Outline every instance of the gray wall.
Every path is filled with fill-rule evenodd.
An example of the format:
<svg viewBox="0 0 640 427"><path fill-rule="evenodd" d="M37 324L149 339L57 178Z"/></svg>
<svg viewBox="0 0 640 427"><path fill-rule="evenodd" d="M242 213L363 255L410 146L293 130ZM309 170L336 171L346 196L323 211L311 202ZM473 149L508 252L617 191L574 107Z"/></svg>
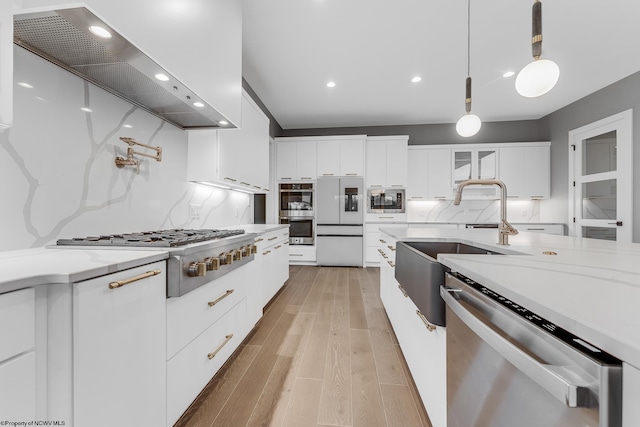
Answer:
<svg viewBox="0 0 640 427"><path fill-rule="evenodd" d="M634 167L640 163L640 73L636 73L579 100L541 119L542 127L548 128L551 142L551 186L552 200L546 202L554 204L551 210L559 215L558 220L567 221L568 211L568 164L569 159L568 148L568 132L572 130L629 109L634 109L633 122L633 161ZM633 195L634 223L633 242L640 242L640 222L637 214L640 210L640 174L634 172L633 181Z"/></svg>
<svg viewBox="0 0 640 427"><path fill-rule="evenodd" d="M460 137L455 130L455 124L438 124L356 127L308 129L284 129L281 136L305 136L365 134L371 136L398 135L409 135L409 145L424 145L470 143L522 142L543 141L549 141L548 129L539 120L531 120L527 121L497 122L485 122L477 135L469 138Z"/></svg>

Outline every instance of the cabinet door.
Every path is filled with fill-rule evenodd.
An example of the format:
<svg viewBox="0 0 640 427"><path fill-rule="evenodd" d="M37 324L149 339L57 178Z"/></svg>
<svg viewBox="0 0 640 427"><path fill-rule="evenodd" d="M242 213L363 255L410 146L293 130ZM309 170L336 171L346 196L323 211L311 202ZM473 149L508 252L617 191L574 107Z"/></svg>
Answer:
<svg viewBox="0 0 640 427"><path fill-rule="evenodd" d="M622 426L627 427L640 426L640 407L637 402L640 401L640 370L626 363L623 363L623 394L622 398L623 402L622 407L623 411L622 418Z"/></svg>
<svg viewBox="0 0 640 427"><path fill-rule="evenodd" d="M35 420L36 416L36 353L31 351L0 364L0 396L0 413L2 421L8 420L13 421Z"/></svg>
<svg viewBox="0 0 640 427"><path fill-rule="evenodd" d="M297 179L297 143L293 141L278 141L276 147L276 164L277 174L276 176L277 180L285 180L285 181Z"/></svg>
<svg viewBox="0 0 640 427"><path fill-rule="evenodd" d="M408 200L426 200L428 197L428 170L429 166L428 161L429 150L422 149L420 150L408 150L408 177L407 196Z"/></svg>
<svg viewBox="0 0 640 427"><path fill-rule="evenodd" d="M296 175L298 180L315 180L317 176L316 143L315 141L304 141L297 143L297 153L296 157L297 161L297 171Z"/></svg>
<svg viewBox="0 0 640 427"><path fill-rule="evenodd" d="M12 5L10 1L3 1L0 5L0 129L7 128L12 124L13 92L13 16Z"/></svg>
<svg viewBox="0 0 640 427"><path fill-rule="evenodd" d="M500 157L499 176L501 181L503 181L507 188L507 194L508 198L519 198L524 197L525 190L524 185L523 156L523 147L506 147L504 148L500 148Z"/></svg>
<svg viewBox="0 0 640 427"><path fill-rule="evenodd" d="M427 185L428 191L427 195L429 199L436 199L440 200L453 198L453 187L451 181L451 150L447 149L434 149L429 150L427 172Z"/></svg>
<svg viewBox="0 0 640 427"><path fill-rule="evenodd" d="M366 187L385 187L387 179L387 158L387 143L383 140L367 140L366 145L366 160L365 164L366 168Z"/></svg>
<svg viewBox="0 0 640 427"><path fill-rule="evenodd" d="M386 169L386 187L406 187L407 185L408 165L407 140L391 140L387 142L386 158L387 162Z"/></svg>
<svg viewBox="0 0 640 427"><path fill-rule="evenodd" d="M166 423L164 410L149 410L149 408L164 408L166 404L166 284L165 261L152 264L73 284L73 306L74 424L78 426L108 426L121 425L125 419L128 425L156 427ZM110 289L109 283L137 278L157 270L160 274L138 279L118 288Z"/></svg>
<svg viewBox="0 0 640 427"><path fill-rule="evenodd" d="M364 176L364 140L344 140L340 142L340 152L339 156L340 172L341 176Z"/></svg>
<svg viewBox="0 0 640 427"><path fill-rule="evenodd" d="M522 173L524 177L524 196L533 199L550 198L550 151L549 146L533 146L524 148Z"/></svg>
<svg viewBox="0 0 640 427"><path fill-rule="evenodd" d="M341 175L340 170L340 141L336 140L324 140L317 143L317 176L337 176Z"/></svg>

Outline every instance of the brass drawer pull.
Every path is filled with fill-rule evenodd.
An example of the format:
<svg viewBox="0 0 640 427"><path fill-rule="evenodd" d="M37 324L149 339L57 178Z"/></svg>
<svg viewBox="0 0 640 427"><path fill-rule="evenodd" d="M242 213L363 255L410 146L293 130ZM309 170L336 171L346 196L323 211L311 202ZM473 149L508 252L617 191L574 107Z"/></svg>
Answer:
<svg viewBox="0 0 640 427"><path fill-rule="evenodd" d="M274 240L278 238L279 237L276 236L272 237L266 240L270 241Z"/></svg>
<svg viewBox="0 0 640 427"><path fill-rule="evenodd" d="M386 246L392 251L395 251L396 249L396 248L390 245Z"/></svg>
<svg viewBox="0 0 640 427"><path fill-rule="evenodd" d="M408 298L409 296L404 288L400 285L398 285L398 287L403 294L405 298L406 297Z"/></svg>
<svg viewBox="0 0 640 427"><path fill-rule="evenodd" d="M278 245L273 248L276 249L276 250L282 247L282 245Z"/></svg>
<svg viewBox="0 0 640 427"><path fill-rule="evenodd" d="M152 270L129 279L109 283L109 289L116 289L126 285L146 278L160 274L163 271L159 270Z"/></svg>
<svg viewBox="0 0 640 427"><path fill-rule="evenodd" d="M213 301L209 302L208 301L208 306L211 307L212 307L234 292L234 289L230 289L232 290L227 290L226 293L221 296Z"/></svg>
<svg viewBox="0 0 640 427"><path fill-rule="evenodd" d="M381 239L379 239L380 242L384 244L386 244L386 241Z"/></svg>
<svg viewBox="0 0 640 427"><path fill-rule="evenodd" d="M263 238L256 238L255 241L255 243L258 243L264 240Z"/></svg>
<svg viewBox="0 0 640 427"><path fill-rule="evenodd" d="M436 330L436 326L430 323L426 318L420 311L421 310L416 310L416 314L418 315L425 325L428 331L431 332L435 331Z"/></svg>
<svg viewBox="0 0 640 427"><path fill-rule="evenodd" d="M237 182L237 180L229 177L224 177L224 181L225 180L233 182Z"/></svg>
<svg viewBox="0 0 640 427"><path fill-rule="evenodd" d="M261 254L263 255L267 255L272 252L269 250L266 251Z"/></svg>
<svg viewBox="0 0 640 427"><path fill-rule="evenodd" d="M243 181L240 182L240 183L247 186L251 186L251 184Z"/></svg>
<svg viewBox="0 0 640 427"><path fill-rule="evenodd" d="M390 260L386 262L388 262L388 263L391 267L395 267L395 264Z"/></svg>
<svg viewBox="0 0 640 427"><path fill-rule="evenodd" d="M233 334L230 334L225 336L225 341L215 350L211 353L210 352L207 356L209 360L213 359L220 350L233 338Z"/></svg>

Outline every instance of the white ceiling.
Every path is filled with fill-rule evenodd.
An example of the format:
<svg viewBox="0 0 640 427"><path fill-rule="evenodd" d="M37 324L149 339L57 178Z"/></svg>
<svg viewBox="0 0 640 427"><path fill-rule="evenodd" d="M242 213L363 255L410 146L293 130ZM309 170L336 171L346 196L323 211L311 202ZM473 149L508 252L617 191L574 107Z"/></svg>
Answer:
<svg viewBox="0 0 640 427"><path fill-rule="evenodd" d="M243 0L243 76L284 129L411 124L454 123L464 112L464 85L467 72L467 0ZM544 0L542 9L543 29L543 57L554 60L560 68L560 80L551 92L537 99L522 98L515 90L515 76L507 79L500 76L507 70L518 71L531 60L531 8L534 0L471 0L471 75L473 79L473 111L484 121L538 119L595 91L640 70L640 0ZM416 74L424 79L416 84L410 81ZM325 87L329 80L336 81L336 88Z"/></svg>

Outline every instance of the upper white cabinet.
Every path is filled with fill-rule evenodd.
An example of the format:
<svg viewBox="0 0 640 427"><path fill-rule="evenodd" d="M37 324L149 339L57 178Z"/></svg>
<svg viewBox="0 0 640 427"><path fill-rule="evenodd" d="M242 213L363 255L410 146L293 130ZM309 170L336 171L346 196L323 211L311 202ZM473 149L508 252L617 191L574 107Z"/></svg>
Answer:
<svg viewBox="0 0 640 427"><path fill-rule="evenodd" d="M429 169L428 164L429 150L422 148L415 148L409 147L408 152L408 183L406 193L407 200L426 200L428 197L428 183Z"/></svg>
<svg viewBox="0 0 640 427"><path fill-rule="evenodd" d="M304 140L288 138L278 138L276 141L276 180L280 181L315 180L317 175L316 170L316 140Z"/></svg>
<svg viewBox="0 0 640 427"><path fill-rule="evenodd" d="M366 141L365 177L367 187L406 187L408 180L407 167L408 169L408 136L387 136L383 137L368 137Z"/></svg>
<svg viewBox="0 0 640 427"><path fill-rule="evenodd" d="M453 188L451 184L452 168L452 153L451 149L429 149L427 168L427 198L439 200L449 199L453 199Z"/></svg>
<svg viewBox="0 0 640 427"><path fill-rule="evenodd" d="M364 176L364 152L365 136L356 136L354 137L339 137L317 138L317 176Z"/></svg>
<svg viewBox="0 0 640 427"><path fill-rule="evenodd" d="M508 198L535 199L545 199L550 197L550 143L544 142L542 143L523 144L516 146L508 146L500 149L499 172L499 177L506 185Z"/></svg>
<svg viewBox="0 0 640 427"><path fill-rule="evenodd" d="M247 93L243 91L242 102L242 125L241 129L199 130L188 131L188 158L187 177L189 181L201 182L220 183L230 187L259 193L269 191L269 120Z"/></svg>
<svg viewBox="0 0 640 427"><path fill-rule="evenodd" d="M235 0L192 0L187 2L144 0L83 0L90 9L148 56L173 75L236 125L240 126L241 118L242 57L242 3ZM22 0L22 8L52 8L69 4L69 0ZM7 43L2 35L0 51L4 54ZM2 33L7 32L3 21L0 25ZM4 56L0 62L3 68L7 66ZM3 10L8 2L3 0ZM4 104L5 100L3 91L1 98ZM4 76L0 76L0 81L4 81ZM11 33L8 44L12 42Z"/></svg>
<svg viewBox="0 0 640 427"><path fill-rule="evenodd" d="M10 1L3 1L0 5L0 131L12 125L13 91L13 19L12 6Z"/></svg>

